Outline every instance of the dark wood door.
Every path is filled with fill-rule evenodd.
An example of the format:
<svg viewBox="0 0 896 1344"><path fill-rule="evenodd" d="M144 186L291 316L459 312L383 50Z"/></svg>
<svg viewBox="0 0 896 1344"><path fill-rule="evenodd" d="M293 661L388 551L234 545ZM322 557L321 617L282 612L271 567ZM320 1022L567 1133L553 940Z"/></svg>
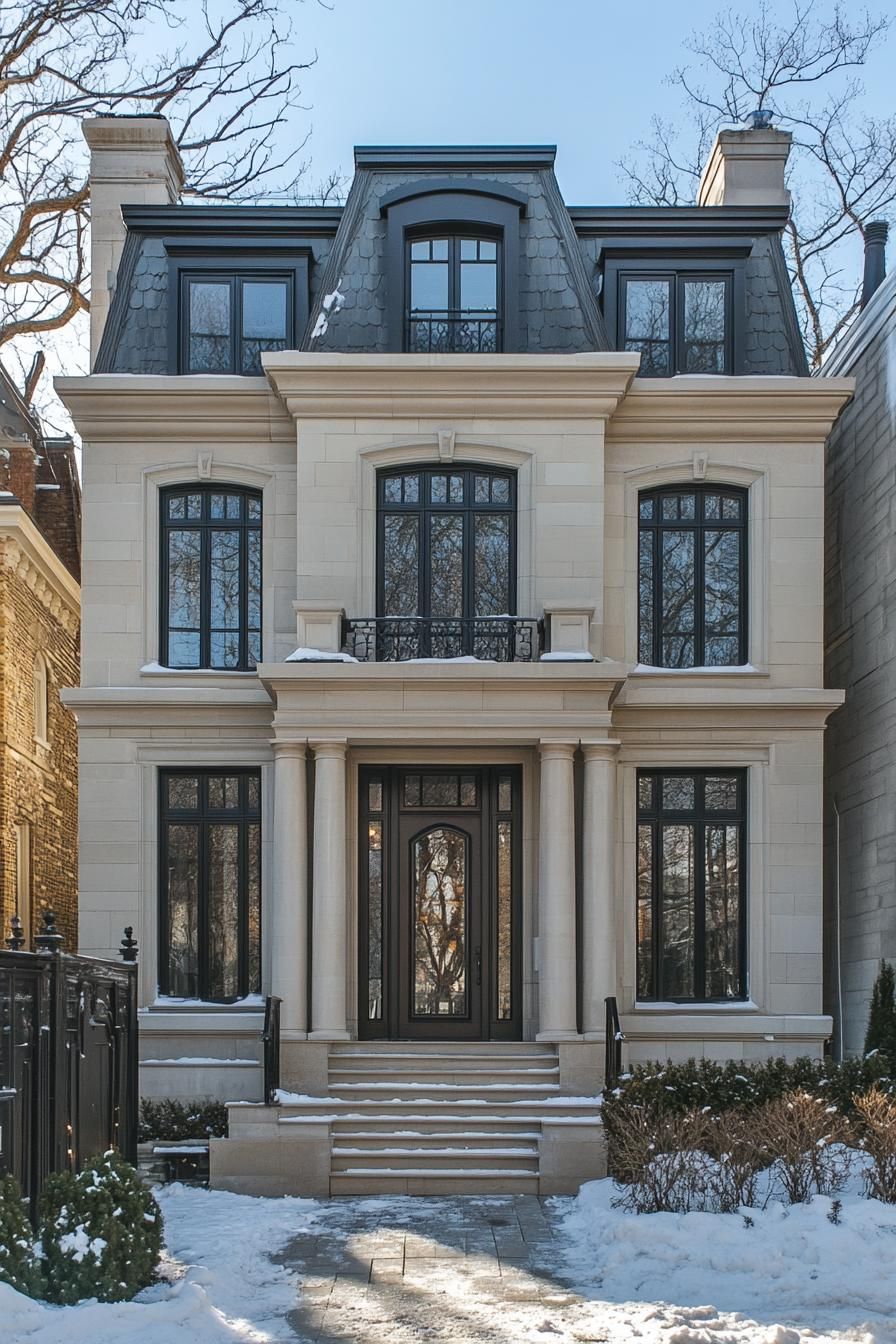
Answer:
<svg viewBox="0 0 896 1344"><path fill-rule="evenodd" d="M360 780L360 826L359 1033L362 1038L425 1039L519 1039L521 1034L520 901L520 772L512 767L362 769Z"/></svg>

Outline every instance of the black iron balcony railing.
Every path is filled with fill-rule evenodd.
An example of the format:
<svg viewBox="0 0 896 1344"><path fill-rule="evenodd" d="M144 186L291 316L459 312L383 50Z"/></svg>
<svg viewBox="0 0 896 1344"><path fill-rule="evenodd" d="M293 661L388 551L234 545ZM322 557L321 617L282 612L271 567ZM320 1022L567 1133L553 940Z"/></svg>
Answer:
<svg viewBox="0 0 896 1344"><path fill-rule="evenodd" d="M414 310L408 312L406 328L406 348L409 353L495 353L501 350L501 323L494 311L450 310Z"/></svg>
<svg viewBox="0 0 896 1344"><path fill-rule="evenodd" d="M343 650L363 662L392 662L426 658L441 660L468 657L503 663L536 661L543 649L543 623L533 618L510 617L432 618L390 616L375 618L345 619L343 625Z"/></svg>

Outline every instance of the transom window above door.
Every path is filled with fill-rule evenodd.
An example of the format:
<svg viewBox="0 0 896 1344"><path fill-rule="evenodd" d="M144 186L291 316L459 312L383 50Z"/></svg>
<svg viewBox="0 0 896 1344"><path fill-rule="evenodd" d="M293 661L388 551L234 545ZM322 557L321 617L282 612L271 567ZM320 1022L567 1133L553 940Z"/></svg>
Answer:
<svg viewBox="0 0 896 1344"><path fill-rule="evenodd" d="M664 488L639 495L639 660L642 664L672 668L739 666L747 663L746 595L747 579L747 491L734 487L709 485Z"/></svg>
<svg viewBox="0 0 896 1344"><path fill-rule="evenodd" d="M488 659L501 656L492 645L512 637L516 581L516 481L514 473L474 467L434 468L381 472L378 479L378 618L417 618L413 624L407 620L399 633L408 643L408 651L398 656L455 657L468 654Z"/></svg>
<svg viewBox="0 0 896 1344"><path fill-rule="evenodd" d="M407 239L407 273L406 350L416 353L493 353L502 349L500 278L500 243L494 238L454 235Z"/></svg>

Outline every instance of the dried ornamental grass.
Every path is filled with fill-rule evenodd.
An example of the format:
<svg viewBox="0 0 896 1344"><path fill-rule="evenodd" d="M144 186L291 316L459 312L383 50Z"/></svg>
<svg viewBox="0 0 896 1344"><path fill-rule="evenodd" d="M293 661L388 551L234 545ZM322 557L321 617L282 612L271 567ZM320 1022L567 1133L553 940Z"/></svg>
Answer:
<svg viewBox="0 0 896 1344"><path fill-rule="evenodd" d="M877 1087L855 1098L855 1106L863 1129L861 1147L871 1160L863 1172L865 1191L869 1198L877 1199L887 1203L896 1203L896 1102Z"/></svg>

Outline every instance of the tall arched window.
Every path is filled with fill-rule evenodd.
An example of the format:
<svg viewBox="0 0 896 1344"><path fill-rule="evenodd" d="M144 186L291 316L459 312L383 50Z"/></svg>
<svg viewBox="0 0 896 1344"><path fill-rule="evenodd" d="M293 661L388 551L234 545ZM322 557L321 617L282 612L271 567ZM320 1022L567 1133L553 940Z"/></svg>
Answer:
<svg viewBox="0 0 896 1344"><path fill-rule="evenodd" d="M177 668L206 668L222 670L253 670L260 657L261 617L261 538L262 504L259 491L217 484L180 486L163 490L161 504L161 664Z"/></svg>
<svg viewBox="0 0 896 1344"><path fill-rule="evenodd" d="M37 653L34 660L33 671L33 732L35 740L41 745L48 746L48 669L46 660L41 653Z"/></svg>
<svg viewBox="0 0 896 1344"><path fill-rule="evenodd" d="M710 484L661 488L639 495L639 661L643 664L672 668L744 665L747 661L746 595L747 581L747 491L734 487Z"/></svg>

